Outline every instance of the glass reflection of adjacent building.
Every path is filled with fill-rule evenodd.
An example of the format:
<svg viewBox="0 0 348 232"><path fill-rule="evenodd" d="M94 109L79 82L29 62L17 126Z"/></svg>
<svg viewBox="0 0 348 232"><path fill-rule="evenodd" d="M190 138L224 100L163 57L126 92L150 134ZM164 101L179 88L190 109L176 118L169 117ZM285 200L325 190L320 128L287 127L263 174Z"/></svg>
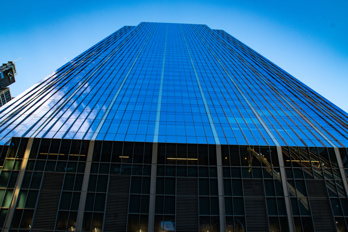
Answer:
<svg viewBox="0 0 348 232"><path fill-rule="evenodd" d="M347 114L275 65L222 30L212 30L205 25L142 23L137 26L126 26L95 45L4 106L0 108L0 158L1 162L0 191L0 225L4 231L143 231L232 231L347 231L348 217L347 181L348 165L348 123Z"/></svg>

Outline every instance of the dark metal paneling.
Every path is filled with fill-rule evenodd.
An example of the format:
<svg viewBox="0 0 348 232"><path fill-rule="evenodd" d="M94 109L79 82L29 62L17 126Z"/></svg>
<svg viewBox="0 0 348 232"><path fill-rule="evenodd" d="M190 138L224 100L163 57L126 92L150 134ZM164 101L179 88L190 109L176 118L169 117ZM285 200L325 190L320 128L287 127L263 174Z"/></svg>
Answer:
<svg viewBox="0 0 348 232"><path fill-rule="evenodd" d="M307 189L308 193L311 210L315 231L322 232L336 232L336 228L329 200L327 193L325 182L322 180L306 180Z"/></svg>
<svg viewBox="0 0 348 232"><path fill-rule="evenodd" d="M183 196L187 195L192 196L197 196L198 194L198 188L197 179L189 178L178 178L177 181L177 195L179 196Z"/></svg>
<svg viewBox="0 0 348 232"><path fill-rule="evenodd" d="M177 187L176 210L176 231L189 232L194 232L199 231L198 228L198 186L197 179L187 178L177 178Z"/></svg>
<svg viewBox="0 0 348 232"><path fill-rule="evenodd" d="M336 232L336 227L332 216L330 204L328 200L329 199L320 199L310 198L310 202L313 221L315 231L322 232Z"/></svg>
<svg viewBox="0 0 348 232"><path fill-rule="evenodd" d="M244 180L244 196L246 197L250 196L251 197L259 196L264 197L264 194L263 185L262 181L258 180Z"/></svg>
<svg viewBox="0 0 348 232"><path fill-rule="evenodd" d="M58 173L45 173L44 176L37 207L36 213L33 222L32 231L46 231L53 230L55 226L61 192L64 176L64 174Z"/></svg>
<svg viewBox="0 0 348 232"><path fill-rule="evenodd" d="M269 231L267 212L263 187L262 181L258 180L244 180L245 211L246 217L246 221L247 231L256 232L260 232Z"/></svg>
<svg viewBox="0 0 348 232"><path fill-rule="evenodd" d="M119 232L126 231L127 227L127 220L128 206L129 196L130 176L110 176L109 188L108 192L105 221L104 228L104 232Z"/></svg>
<svg viewBox="0 0 348 232"><path fill-rule="evenodd" d="M325 184L323 180L306 180L307 189L308 193L308 197L322 197L327 198L327 192Z"/></svg>

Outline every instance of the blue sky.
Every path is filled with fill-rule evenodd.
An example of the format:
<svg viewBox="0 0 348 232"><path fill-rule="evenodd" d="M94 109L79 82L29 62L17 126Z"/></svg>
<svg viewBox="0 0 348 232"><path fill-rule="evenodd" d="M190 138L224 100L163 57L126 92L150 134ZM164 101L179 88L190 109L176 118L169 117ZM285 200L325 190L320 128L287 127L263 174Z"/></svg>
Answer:
<svg viewBox="0 0 348 232"><path fill-rule="evenodd" d="M36 83L73 58L113 32L125 25L136 25L143 21L157 22L196 23L205 24L214 29L223 29L267 58L303 82L347 112L348 108L348 40L348 1L344 0L301 0L284 1L264 0L233 0L225 1L221 0L209 1L205 0L167 1L133 1L101 0L97 1L79 0L42 1L35 0L2 1L2 12L0 16L1 27L0 32L0 62L22 58L16 62L17 70L16 83L10 86L12 95L16 96L32 85Z"/></svg>

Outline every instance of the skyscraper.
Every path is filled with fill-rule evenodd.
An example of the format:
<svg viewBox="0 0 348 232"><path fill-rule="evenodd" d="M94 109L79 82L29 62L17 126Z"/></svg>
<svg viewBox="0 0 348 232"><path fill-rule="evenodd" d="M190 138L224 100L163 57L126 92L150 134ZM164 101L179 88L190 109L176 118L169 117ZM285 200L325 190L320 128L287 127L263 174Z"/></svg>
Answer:
<svg viewBox="0 0 348 232"><path fill-rule="evenodd" d="M1 177L0 182L0 226L6 231L242 231L346 231L348 222L347 176L348 170L348 114L268 60L222 30L213 30L204 25L149 23L142 23L137 26L125 26L89 49L7 104L0 108Z"/></svg>
<svg viewBox="0 0 348 232"><path fill-rule="evenodd" d="M7 87L5 88L0 89L0 106L4 105L5 104L11 100L12 99L10 91L11 90Z"/></svg>
<svg viewBox="0 0 348 232"><path fill-rule="evenodd" d="M0 65L0 106L4 105L12 99L10 91L8 87L10 85L15 82L15 78L14 77L16 73L16 70L14 62L10 61L8 63L4 63L1 67Z"/></svg>

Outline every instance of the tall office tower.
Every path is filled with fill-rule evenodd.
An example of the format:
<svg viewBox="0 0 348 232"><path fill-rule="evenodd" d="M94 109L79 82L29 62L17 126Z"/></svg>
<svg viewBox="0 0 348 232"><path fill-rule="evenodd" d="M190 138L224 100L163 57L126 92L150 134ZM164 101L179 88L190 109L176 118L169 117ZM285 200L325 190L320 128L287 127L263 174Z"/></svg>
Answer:
<svg viewBox="0 0 348 232"><path fill-rule="evenodd" d="M347 176L348 168L348 114L340 109L280 68L222 30L213 30L204 25L142 23L137 26L125 26L72 60L0 109L0 133L2 169L0 181L1 225L4 231L127 231L131 232L158 231L224 231L346 231L348 222Z"/></svg>
<svg viewBox="0 0 348 232"><path fill-rule="evenodd" d="M12 99L10 91L11 90L7 87L5 88L0 89L0 106L4 105L5 104L11 100Z"/></svg>
<svg viewBox="0 0 348 232"><path fill-rule="evenodd" d="M16 70L14 62L10 61L8 63L4 63L1 67L0 65L0 106L4 105L12 99L10 91L8 87L6 86L8 86L15 82L15 78L14 77L16 73Z"/></svg>

